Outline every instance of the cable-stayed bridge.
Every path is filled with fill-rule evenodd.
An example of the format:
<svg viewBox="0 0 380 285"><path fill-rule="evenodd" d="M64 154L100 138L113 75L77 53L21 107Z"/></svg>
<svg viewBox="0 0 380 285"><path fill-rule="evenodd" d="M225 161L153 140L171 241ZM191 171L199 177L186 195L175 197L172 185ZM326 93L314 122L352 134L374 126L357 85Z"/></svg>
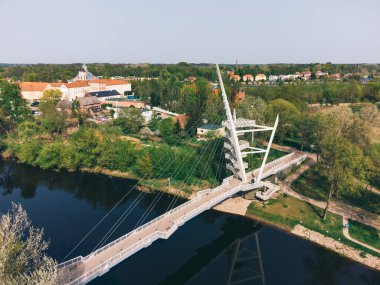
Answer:
<svg viewBox="0 0 380 285"><path fill-rule="evenodd" d="M223 124L226 128L226 141L224 145L226 149L225 157L228 161L226 166L234 175L224 179L222 184L215 188L200 191L190 200L132 231L84 257L80 256L58 265L58 284L85 284L109 271L113 267L140 250L147 247L158 239L168 239L181 225L200 214L241 191L249 191L260 188L266 185L264 179L302 162L307 156L296 153L292 153L266 164L266 162L278 122L278 116L273 127L257 125L255 121L239 118L231 112L218 65L217 69L224 105L226 110L227 120ZM263 131L271 131L271 135L266 149L250 146L249 141L241 140L238 137L252 133L252 141L255 133ZM265 153L261 167L246 173L247 163L242 159L251 154L258 154Z"/></svg>

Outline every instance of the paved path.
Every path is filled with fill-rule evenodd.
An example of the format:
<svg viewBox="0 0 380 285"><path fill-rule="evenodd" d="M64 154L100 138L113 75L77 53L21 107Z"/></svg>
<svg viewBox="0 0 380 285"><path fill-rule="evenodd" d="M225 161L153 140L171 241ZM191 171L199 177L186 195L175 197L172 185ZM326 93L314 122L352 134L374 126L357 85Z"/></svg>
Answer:
<svg viewBox="0 0 380 285"><path fill-rule="evenodd" d="M380 229L380 216L376 214L369 212L357 207L343 203L343 202L332 199L329 209L330 212L343 216L347 216L351 219L378 229ZM326 202L313 199L305 196L291 189L290 185L295 180L304 172L311 168L309 165L302 165L297 171L289 176L282 182L279 183L283 191L288 193L289 195L321 208L326 208Z"/></svg>
<svg viewBox="0 0 380 285"><path fill-rule="evenodd" d="M349 235L349 228L345 227L344 225L348 224L348 218L345 216L343 216L343 234L347 239L371 250L376 252L380 254L380 250L365 243L359 241L353 238Z"/></svg>

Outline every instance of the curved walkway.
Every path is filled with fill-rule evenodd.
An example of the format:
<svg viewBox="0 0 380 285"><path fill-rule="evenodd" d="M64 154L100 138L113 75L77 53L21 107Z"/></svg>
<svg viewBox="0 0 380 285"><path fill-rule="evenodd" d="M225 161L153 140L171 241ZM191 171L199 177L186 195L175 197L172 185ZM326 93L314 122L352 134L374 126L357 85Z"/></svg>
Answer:
<svg viewBox="0 0 380 285"><path fill-rule="evenodd" d="M345 227L346 224L348 224L348 218L345 216L343 216L343 234L347 239L360 245L367 248L380 254L380 250L365 243L359 241L353 238L349 235L349 228Z"/></svg>

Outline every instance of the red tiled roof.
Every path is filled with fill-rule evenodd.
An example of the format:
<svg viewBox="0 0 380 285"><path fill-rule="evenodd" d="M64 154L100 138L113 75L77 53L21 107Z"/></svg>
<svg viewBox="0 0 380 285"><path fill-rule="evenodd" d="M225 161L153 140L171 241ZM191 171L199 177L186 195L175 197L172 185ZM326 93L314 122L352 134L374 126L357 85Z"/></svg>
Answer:
<svg viewBox="0 0 380 285"><path fill-rule="evenodd" d="M104 83L108 86L114 85L118 85L129 84L129 82L124 80L114 79L95 79L93 80L92 80L88 83Z"/></svg>
<svg viewBox="0 0 380 285"><path fill-rule="evenodd" d="M79 81L75 82L67 83L62 84L64 85L68 88L76 88L89 86L88 81Z"/></svg>
<svg viewBox="0 0 380 285"><path fill-rule="evenodd" d="M49 84L46 82L21 82L19 84L21 91L44 91L46 87Z"/></svg>

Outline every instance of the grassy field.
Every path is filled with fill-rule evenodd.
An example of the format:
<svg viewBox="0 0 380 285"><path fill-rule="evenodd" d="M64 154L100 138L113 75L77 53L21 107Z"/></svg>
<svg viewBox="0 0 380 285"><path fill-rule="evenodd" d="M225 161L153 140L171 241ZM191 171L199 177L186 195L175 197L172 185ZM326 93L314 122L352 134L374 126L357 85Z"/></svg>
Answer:
<svg viewBox="0 0 380 285"><path fill-rule="evenodd" d="M279 199L271 200L265 205L253 202L249 207L246 216L273 224L289 231L297 224L300 224L310 229L323 234L359 250L380 257L380 254L379 254L346 239L343 234L342 229L342 217L333 213L329 213L326 220L322 220L321 216L323 212L323 209L316 207L290 196L279 196ZM370 243L368 244L375 246L374 244Z"/></svg>
<svg viewBox="0 0 380 285"><path fill-rule="evenodd" d="M371 245L376 248L380 249L380 238L379 233L376 229L358 222L354 221L350 221L350 225L349 232L351 237L367 244Z"/></svg>
<svg viewBox="0 0 380 285"><path fill-rule="evenodd" d="M329 190L327 180L321 175L316 165L309 170L303 173L298 179L294 181L291 187L295 191L299 193L314 199L321 201L326 201ZM380 195L378 195L369 191L364 191L356 197L349 196L342 193L338 199L342 200L344 202L374 213L380 214Z"/></svg>

